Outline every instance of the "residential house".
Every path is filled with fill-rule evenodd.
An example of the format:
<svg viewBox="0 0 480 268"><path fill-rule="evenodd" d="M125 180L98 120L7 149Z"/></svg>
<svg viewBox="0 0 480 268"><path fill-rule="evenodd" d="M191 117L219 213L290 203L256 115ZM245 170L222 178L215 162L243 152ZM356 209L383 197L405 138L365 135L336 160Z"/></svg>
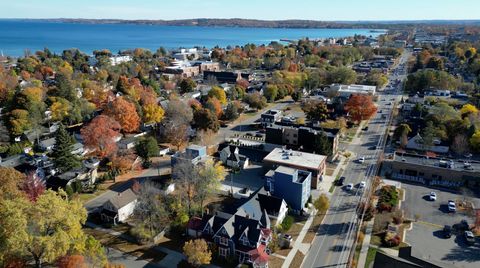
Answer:
<svg viewBox="0 0 480 268"><path fill-rule="evenodd" d="M118 142L118 148L121 149L126 149L126 150L134 148L136 144L137 139L134 137L126 137L128 138L124 138L119 141Z"/></svg>
<svg viewBox="0 0 480 268"><path fill-rule="evenodd" d="M178 152L174 154L171 158L171 164L172 168L177 164L182 161L186 161L192 164L192 165L196 165L201 162L206 160L207 158L207 151L206 146L194 145L189 145L184 152Z"/></svg>
<svg viewBox="0 0 480 268"><path fill-rule="evenodd" d="M282 114L283 113L279 110L269 110L261 114L261 125L265 127L273 124L281 120Z"/></svg>
<svg viewBox="0 0 480 268"><path fill-rule="evenodd" d="M311 193L311 182L312 176L311 172L301 170L283 166L278 166L273 172L269 171L266 175L266 187L273 195L285 200L290 208L300 214L304 209L307 203Z"/></svg>
<svg viewBox="0 0 480 268"><path fill-rule="evenodd" d="M61 188L66 189L70 184L70 187L74 181L80 181L84 185L92 185L95 183L97 176L97 168L95 167L91 168L84 167L72 170L71 170L64 173L58 174L47 179L47 187L57 190Z"/></svg>
<svg viewBox="0 0 480 268"><path fill-rule="evenodd" d="M287 212L287 206L285 200L272 196L263 189L259 189L237 209L234 214L222 213L216 213L216 215L206 215L202 218L195 217L190 220L187 227L187 232L190 236L203 238L210 244L215 244L218 248L218 254L223 257L235 256L240 263L245 263L253 265L253 267L268 267L268 262L267 245L272 240L271 222L275 220L275 225L280 225Z"/></svg>
<svg viewBox="0 0 480 268"><path fill-rule="evenodd" d="M409 139L407 143L406 148L410 150L423 151L428 151L441 154L447 154L449 150L449 146L443 145L442 146L442 142L438 139L436 137L433 141L433 145L426 145L424 144L424 140L418 132L417 135Z"/></svg>
<svg viewBox="0 0 480 268"><path fill-rule="evenodd" d="M25 158L23 154L17 154L4 158L0 157L0 166L3 167L9 167L14 168L23 164L24 162L24 158Z"/></svg>
<svg viewBox="0 0 480 268"><path fill-rule="evenodd" d="M283 166L301 170L307 171L312 173L311 184L311 188L317 189L319 182L322 178L326 168L326 162L327 156L308 153L297 151L289 150L282 148L275 148L263 159L264 165L267 169L275 169L279 166Z"/></svg>
<svg viewBox="0 0 480 268"><path fill-rule="evenodd" d="M235 146L228 146L226 147L220 151L220 159L224 165L228 166L227 167L244 169L245 168L249 165L249 158L243 155L239 154L239 148Z"/></svg>
<svg viewBox="0 0 480 268"><path fill-rule="evenodd" d="M137 196L133 190L129 188L129 189L118 193L103 204L102 209L100 213L102 220L116 224L120 222L124 222L133 214L135 207L137 203Z"/></svg>

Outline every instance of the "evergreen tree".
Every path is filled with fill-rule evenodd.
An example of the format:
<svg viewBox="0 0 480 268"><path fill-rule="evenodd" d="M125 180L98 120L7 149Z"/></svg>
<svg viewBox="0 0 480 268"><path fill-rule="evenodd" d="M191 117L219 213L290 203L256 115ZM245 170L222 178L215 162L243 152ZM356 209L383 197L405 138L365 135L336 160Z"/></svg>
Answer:
<svg viewBox="0 0 480 268"><path fill-rule="evenodd" d="M332 145L327 136L323 131L315 136L313 148L314 149L314 153L328 156L332 154Z"/></svg>
<svg viewBox="0 0 480 268"><path fill-rule="evenodd" d="M72 154L73 141L73 137L69 135L64 126L61 124L56 132L55 141L55 145L51 154L56 167L61 172L65 172L70 170L73 168L80 166L80 161L77 157Z"/></svg>
<svg viewBox="0 0 480 268"><path fill-rule="evenodd" d="M150 157L157 156L159 152L158 144L155 138L151 137L146 138L139 141L135 148L136 150L137 155L141 157L142 158L144 162L148 163L150 161Z"/></svg>

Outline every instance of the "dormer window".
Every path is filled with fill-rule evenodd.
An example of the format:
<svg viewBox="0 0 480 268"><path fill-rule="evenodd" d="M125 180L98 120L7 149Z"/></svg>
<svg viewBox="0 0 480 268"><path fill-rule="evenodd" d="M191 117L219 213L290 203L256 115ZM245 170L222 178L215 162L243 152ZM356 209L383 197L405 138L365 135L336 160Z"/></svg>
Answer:
<svg viewBox="0 0 480 268"><path fill-rule="evenodd" d="M228 246L228 239L224 237L220 237L219 240L220 245Z"/></svg>

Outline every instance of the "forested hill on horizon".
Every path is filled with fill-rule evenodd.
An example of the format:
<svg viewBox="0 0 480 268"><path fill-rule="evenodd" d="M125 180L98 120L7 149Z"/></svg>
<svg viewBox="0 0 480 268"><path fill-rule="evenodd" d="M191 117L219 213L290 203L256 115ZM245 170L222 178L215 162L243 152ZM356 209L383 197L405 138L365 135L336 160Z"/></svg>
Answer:
<svg viewBox="0 0 480 268"><path fill-rule="evenodd" d="M480 20L415 20L381 21L326 21L304 20L267 20L245 19L236 18L228 19L207 19L203 18L175 20L133 20L111 19L91 19L55 18L50 19L17 19L20 20L29 20L55 22L76 23L101 24L143 24L173 26L193 26L216 27L253 27L276 28L359 28L376 29L380 28L385 29L400 27L411 27L419 24L444 25L453 25L480 26Z"/></svg>

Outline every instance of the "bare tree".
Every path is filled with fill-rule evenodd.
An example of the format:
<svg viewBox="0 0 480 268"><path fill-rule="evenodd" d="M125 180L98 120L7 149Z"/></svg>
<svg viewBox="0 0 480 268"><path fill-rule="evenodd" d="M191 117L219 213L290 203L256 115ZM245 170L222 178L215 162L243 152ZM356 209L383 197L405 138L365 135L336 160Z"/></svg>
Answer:
<svg viewBox="0 0 480 268"><path fill-rule="evenodd" d="M202 130L198 132L197 137L200 144L208 147L214 145L215 143L216 133L213 131L209 129L207 130Z"/></svg>
<svg viewBox="0 0 480 268"><path fill-rule="evenodd" d="M172 172L173 177L177 180L180 188L180 194L182 195L182 199L186 200L188 213L191 215L192 209L192 205L196 196L197 187L200 176L198 175L198 171L192 163L187 159L177 159L178 162L174 165Z"/></svg>
<svg viewBox="0 0 480 268"><path fill-rule="evenodd" d="M468 153L469 149L469 143L467 137L463 134L459 134L454 137L454 138L451 148L456 154L461 155Z"/></svg>
<svg viewBox="0 0 480 268"><path fill-rule="evenodd" d="M186 103L181 101L177 99L171 99L165 112L166 116L164 122L163 133L161 133L164 138L169 141L172 145L176 146L178 151L188 140L188 135L190 124L193 118L192 110Z"/></svg>
<svg viewBox="0 0 480 268"><path fill-rule="evenodd" d="M169 216L167 211L165 205L163 194L159 188L155 183L150 181L146 181L140 185L138 193L138 201L134 211L134 218L137 220L138 226L148 228L149 233L152 238L157 232L159 232L169 224Z"/></svg>

